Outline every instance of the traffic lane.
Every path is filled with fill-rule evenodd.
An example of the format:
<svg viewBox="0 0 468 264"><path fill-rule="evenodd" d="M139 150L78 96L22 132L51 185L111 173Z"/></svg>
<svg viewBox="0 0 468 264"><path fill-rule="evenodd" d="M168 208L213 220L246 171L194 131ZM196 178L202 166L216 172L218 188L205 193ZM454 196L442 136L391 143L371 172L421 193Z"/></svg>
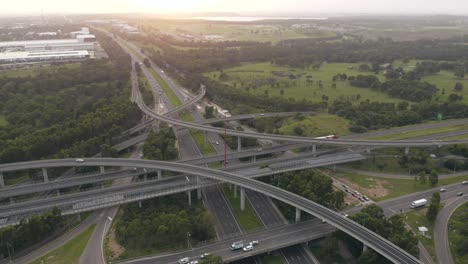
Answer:
<svg viewBox="0 0 468 264"><path fill-rule="evenodd" d="M281 250L288 264L313 264L304 249L299 245L295 245L295 246L288 247Z"/></svg>
<svg viewBox="0 0 468 264"><path fill-rule="evenodd" d="M199 259L199 255L206 253L214 254L222 257L226 261L250 257L261 253L265 253L271 250L284 246L290 242L293 243L299 238L303 238L305 240L317 238L336 230L335 228L329 225L323 225L317 220L311 220L292 225L272 229L227 240L204 246L198 247L188 251L160 256L148 257L140 259L125 261L121 263L148 263L157 264L176 263L177 260L186 257L191 257L195 259ZM237 241L243 241L247 243L254 240L258 240L259 244L255 246L252 251L245 252L241 250L232 251L230 248L231 244Z"/></svg>
<svg viewBox="0 0 468 264"><path fill-rule="evenodd" d="M464 192L462 193L467 194L468 190L468 185L464 185L460 184L451 185L447 186L447 191L443 192L440 192L440 188L434 189L427 191L422 194L417 194L408 196L396 201L379 204L384 207L387 215L401 212L405 212L413 210L410 206L413 201L425 198L427 199L429 204L433 192L439 192L442 200L440 201L444 202L453 198L456 197L459 192Z"/></svg>
<svg viewBox="0 0 468 264"><path fill-rule="evenodd" d="M440 263L449 264L453 264L453 260L451 254L448 238L448 222L451 216L456 209L468 201L468 196L464 194L464 196L453 198L449 201L439 213L436 220L434 230L434 240L435 242L437 255Z"/></svg>
<svg viewBox="0 0 468 264"><path fill-rule="evenodd" d="M80 257L80 264L94 263L97 264L106 264L107 262L104 255L102 250L106 232L109 225L110 225L110 220L108 217L114 218L112 217L117 213L118 207L110 207L112 208L107 208L101 211L99 215L95 229L90 239L87 244L83 253Z"/></svg>
<svg viewBox="0 0 468 264"><path fill-rule="evenodd" d="M274 207L273 202L268 196L259 193L251 190L246 190L246 195L251 204L264 225L268 228L268 227L277 226L285 223L285 219L281 216L279 211Z"/></svg>
<svg viewBox="0 0 468 264"><path fill-rule="evenodd" d="M241 235L242 232L238 223L234 216L231 208L218 185L214 186L211 186L203 189L205 204L209 210L213 215L215 217L216 223L217 234L219 239L225 239L234 235Z"/></svg>

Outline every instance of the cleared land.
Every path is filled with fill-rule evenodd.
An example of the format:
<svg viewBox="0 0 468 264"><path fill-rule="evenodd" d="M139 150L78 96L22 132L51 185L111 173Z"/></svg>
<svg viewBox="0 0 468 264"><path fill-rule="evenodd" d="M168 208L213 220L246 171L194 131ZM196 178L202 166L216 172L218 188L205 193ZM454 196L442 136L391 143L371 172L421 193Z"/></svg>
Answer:
<svg viewBox="0 0 468 264"><path fill-rule="evenodd" d="M306 99L313 101L322 101L324 95L328 97L328 101L332 101L339 98L348 98L357 102L366 100L386 102L400 102L404 100L389 97L387 94L370 90L371 89L354 87L350 86L348 81L336 81L336 88L332 88L333 81L332 80L333 76L344 73L348 76L355 76L361 74L367 75L372 73L359 71L358 68L361 63L323 63L318 71L311 68L304 69L276 66L269 63L258 63L254 64L246 64L242 66L225 69L224 73L228 76L220 79L220 72L209 72L204 75L250 93L264 95L267 90L269 96L280 96L288 98L293 98L301 100ZM272 81L279 83L278 86L270 85ZM294 74L296 77L292 79L287 75ZM322 80L322 89L317 83ZM379 74L379 79L384 80L383 75ZM308 79L314 82L309 84ZM280 94L283 89L283 95Z"/></svg>
<svg viewBox="0 0 468 264"><path fill-rule="evenodd" d="M428 184L423 184L413 179L404 179L382 178L372 177L364 175L340 172L336 172L336 177L355 189L364 194L375 201L380 201L413 193L426 190L432 188L434 188ZM446 179L440 179L438 183L434 187L446 185L460 182L464 180L468 180L468 175Z"/></svg>
<svg viewBox="0 0 468 264"><path fill-rule="evenodd" d="M301 121L297 120L293 117L289 118L284 122L282 127L278 129L278 134L294 135L294 130L297 126L301 128L304 136L323 136L333 134L343 136L351 133L348 129L350 122L345 119L335 115L326 115L307 116Z"/></svg>
<svg viewBox="0 0 468 264"><path fill-rule="evenodd" d="M79 264L79 259L95 229L96 225L94 224L70 241L64 245L60 247L48 254L40 258L33 262L33 264L40 264L44 263L51 264Z"/></svg>

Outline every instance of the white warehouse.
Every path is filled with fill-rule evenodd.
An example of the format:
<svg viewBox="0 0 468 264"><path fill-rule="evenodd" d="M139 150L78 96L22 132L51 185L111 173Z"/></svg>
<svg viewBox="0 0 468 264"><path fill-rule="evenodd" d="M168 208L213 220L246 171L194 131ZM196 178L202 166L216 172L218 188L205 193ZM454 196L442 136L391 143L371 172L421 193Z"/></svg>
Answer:
<svg viewBox="0 0 468 264"><path fill-rule="evenodd" d="M0 42L0 51L45 51L56 50L54 51L63 50L84 50L93 51L95 47L96 39L94 35L77 35L75 39L64 39L42 40L20 41L16 41Z"/></svg>
<svg viewBox="0 0 468 264"><path fill-rule="evenodd" d="M86 50L80 50L72 51L45 51L33 52L29 51L11 52L0 52L0 64L4 64L35 63L41 62L62 61L73 61L91 58L92 54Z"/></svg>

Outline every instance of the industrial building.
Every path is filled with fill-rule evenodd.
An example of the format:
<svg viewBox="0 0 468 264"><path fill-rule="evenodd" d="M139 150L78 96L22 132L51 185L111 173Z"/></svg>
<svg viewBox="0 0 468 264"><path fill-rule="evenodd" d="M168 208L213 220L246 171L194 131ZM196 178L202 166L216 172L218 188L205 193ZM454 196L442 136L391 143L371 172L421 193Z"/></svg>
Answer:
<svg viewBox="0 0 468 264"><path fill-rule="evenodd" d="M20 41L16 41L0 42L0 52L9 51L48 51L55 50L53 51L78 50L84 50L93 51L96 40L95 35L78 35L73 39L64 39L42 40Z"/></svg>
<svg viewBox="0 0 468 264"><path fill-rule="evenodd" d="M78 50L72 51L68 51L30 51L4 52L0 53L0 64L18 64L46 62L65 61L78 60L90 58L94 55L86 50Z"/></svg>

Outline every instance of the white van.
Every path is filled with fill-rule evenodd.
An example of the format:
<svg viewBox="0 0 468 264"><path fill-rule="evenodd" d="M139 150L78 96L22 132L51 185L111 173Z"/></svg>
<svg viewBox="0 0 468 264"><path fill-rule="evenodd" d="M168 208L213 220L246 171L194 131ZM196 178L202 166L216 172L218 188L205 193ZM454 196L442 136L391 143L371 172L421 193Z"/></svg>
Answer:
<svg viewBox="0 0 468 264"><path fill-rule="evenodd" d="M190 261L188 257L186 257L181 259L177 262L180 264L186 264L190 262Z"/></svg>

